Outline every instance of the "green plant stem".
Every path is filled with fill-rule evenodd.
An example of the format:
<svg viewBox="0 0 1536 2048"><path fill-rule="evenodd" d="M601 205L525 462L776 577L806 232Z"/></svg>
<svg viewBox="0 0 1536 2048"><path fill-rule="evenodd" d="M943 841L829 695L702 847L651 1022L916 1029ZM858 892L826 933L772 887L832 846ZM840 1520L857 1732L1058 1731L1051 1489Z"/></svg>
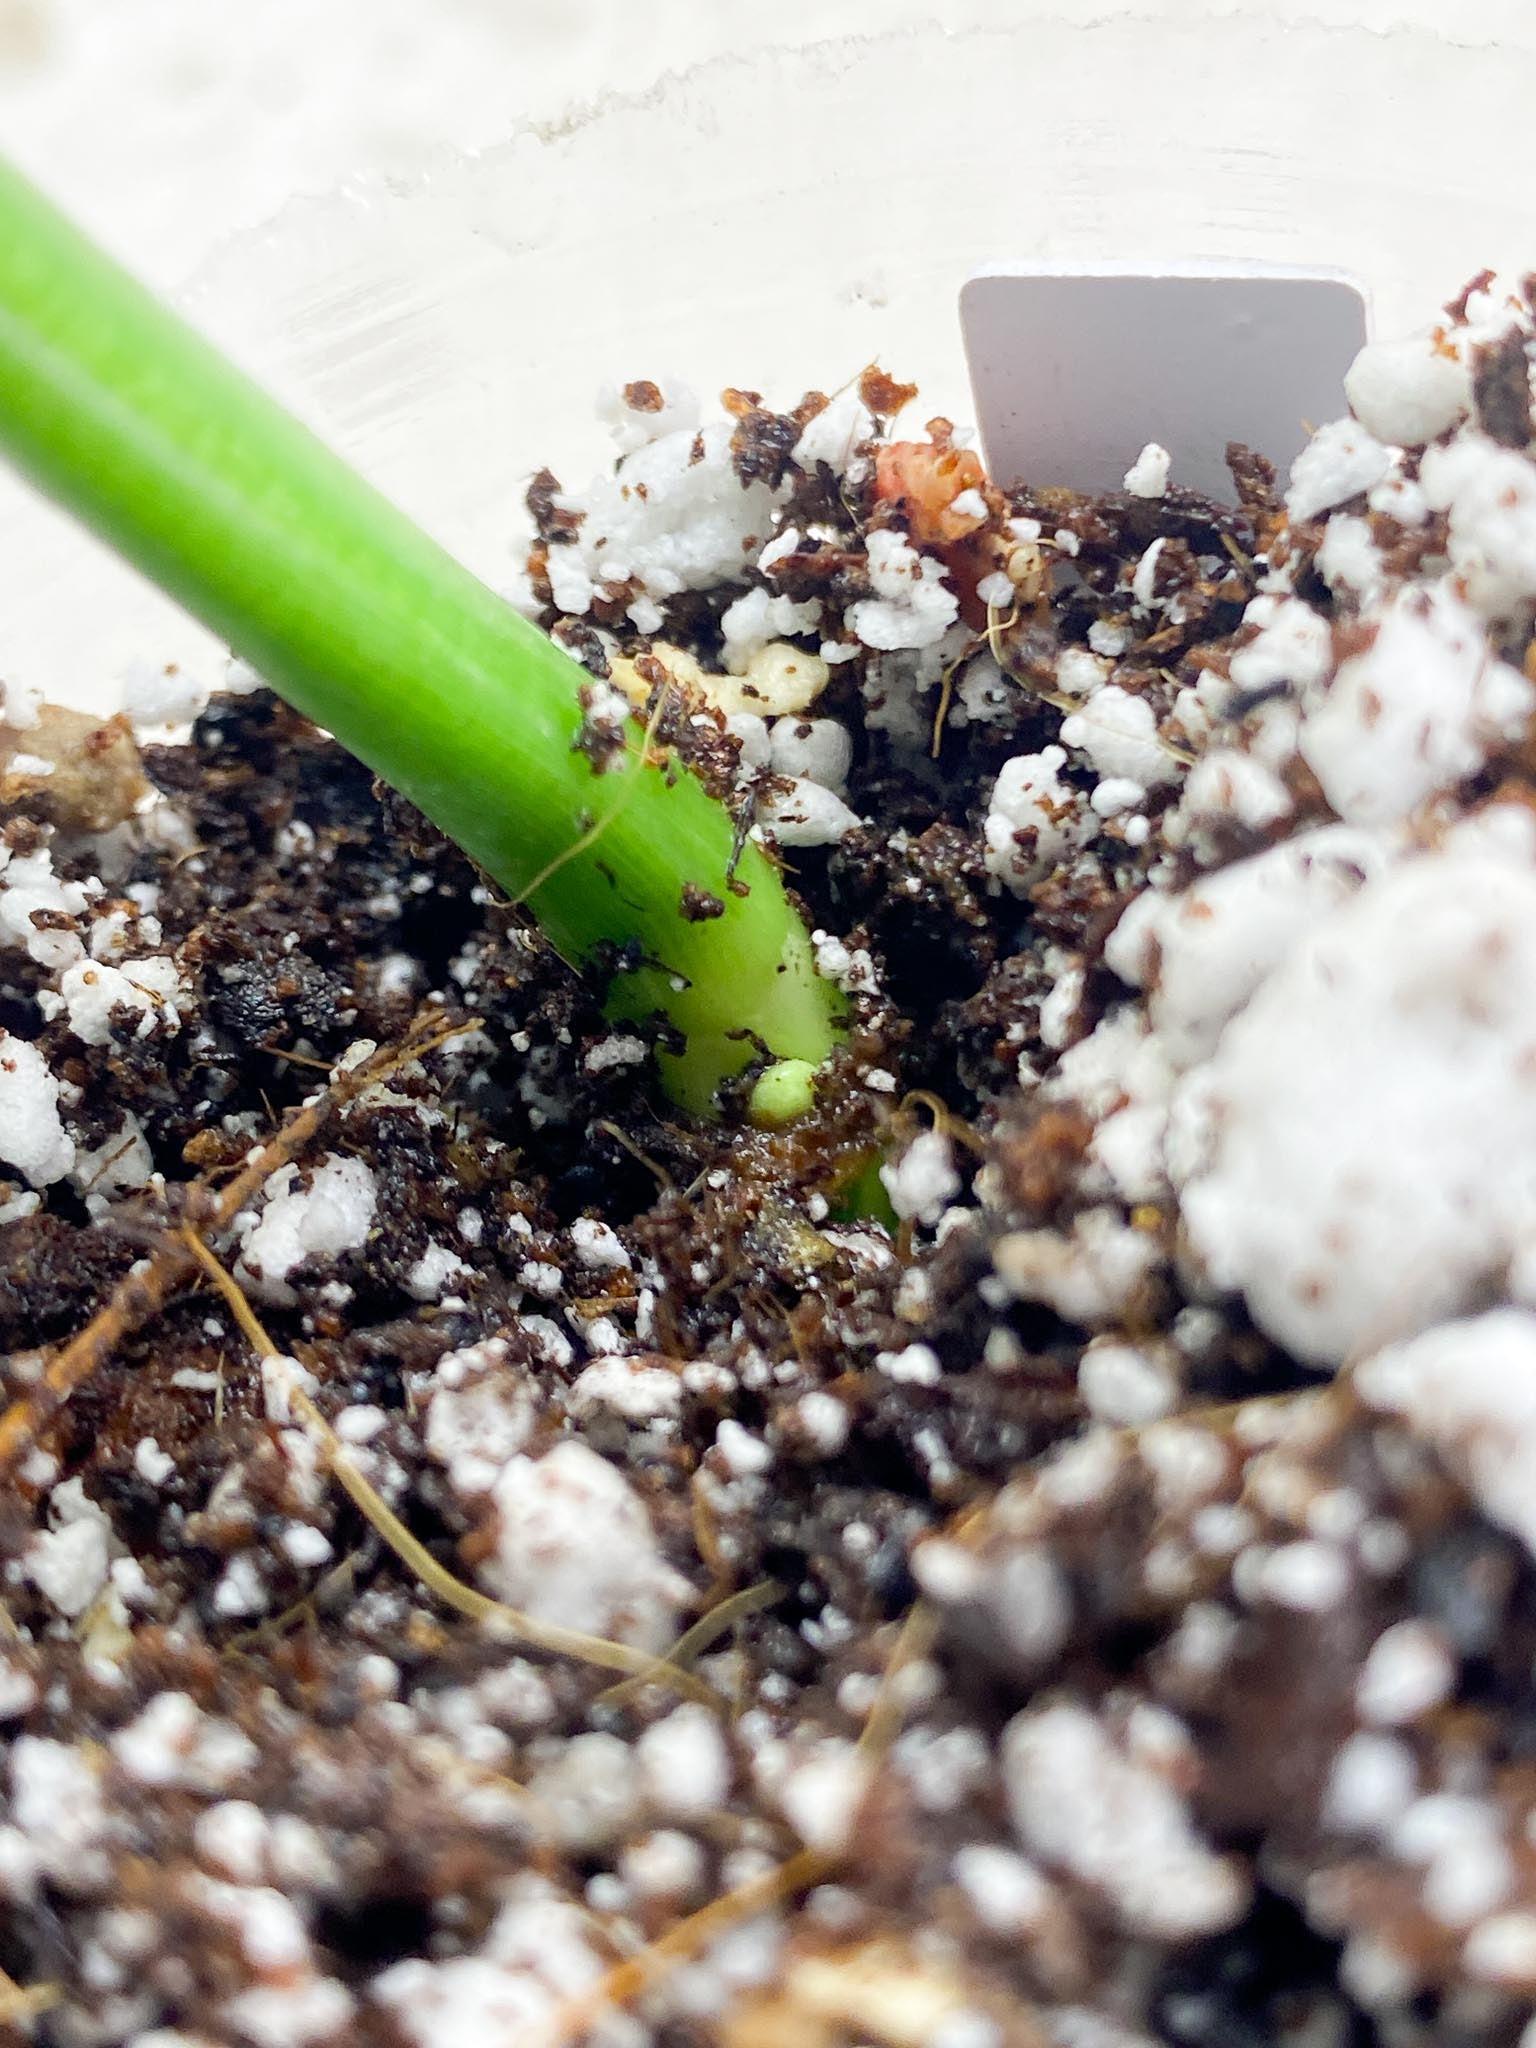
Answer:
<svg viewBox="0 0 1536 2048"><path fill-rule="evenodd" d="M707 1113L721 1080L743 1069L759 1042L777 1056L821 1063L836 1039L835 997L815 975L808 937L769 861L749 845L731 876L732 821L687 771L650 764L638 742L601 776L574 746L582 721L579 666L422 532L74 228L36 190L0 163L0 452L249 661L278 692L319 723L446 831L515 900L524 900L559 953L577 967L618 947L635 963L610 983L609 1015L634 1019L660 1011L686 1036L683 1057L661 1057L667 1088L684 1107ZM690 924L681 914L682 889L690 882L725 903L721 917Z"/></svg>

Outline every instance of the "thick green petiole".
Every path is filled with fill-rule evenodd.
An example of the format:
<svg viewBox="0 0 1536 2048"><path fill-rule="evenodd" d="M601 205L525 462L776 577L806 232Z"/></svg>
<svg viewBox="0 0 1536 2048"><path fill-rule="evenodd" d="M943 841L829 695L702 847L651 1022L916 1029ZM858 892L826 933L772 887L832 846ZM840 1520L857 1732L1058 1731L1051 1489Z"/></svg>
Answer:
<svg viewBox="0 0 1536 2048"><path fill-rule="evenodd" d="M836 1041L835 996L814 974L809 939L770 862L749 845L731 877L732 821L688 773L648 764L639 743L602 776L578 750L580 667L417 528L69 224L37 191L0 164L0 451L243 656L286 698L325 727L453 837L512 898L525 901L558 951L577 967L616 947L637 962L611 983L610 1014L630 1019L660 1012L686 1036L685 1052L661 1057L667 1088L683 1106L706 1114L720 1082L746 1065L761 1044L779 1057L820 1064ZM691 923L680 912L687 883L721 898L723 915Z"/></svg>

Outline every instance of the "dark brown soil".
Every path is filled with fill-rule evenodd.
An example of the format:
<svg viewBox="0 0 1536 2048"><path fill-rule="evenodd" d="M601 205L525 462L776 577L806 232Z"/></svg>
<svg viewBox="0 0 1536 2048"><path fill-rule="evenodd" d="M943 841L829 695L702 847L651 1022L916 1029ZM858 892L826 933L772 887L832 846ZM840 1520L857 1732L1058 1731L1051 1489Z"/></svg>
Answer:
<svg viewBox="0 0 1536 2048"><path fill-rule="evenodd" d="M1293 1453L1308 1486L1407 1536L1340 1619L1275 1609L1214 1652L1228 1553L1185 1541L1197 1510L1237 1505L1265 1425L1191 1424L1193 1491L1123 1438L1078 1489L1032 1462L1081 1428L1082 1326L998 1287L992 1249L1019 1227L1068 1226L1083 1208L1088 1119L1018 1089L1019 1058L1050 1069L1040 1018L1056 947L1087 959L1078 1036L1114 990L1099 949L1148 858L1108 826L1092 861L1044 877L1030 902L993 892L977 849L982 799L1003 760L1052 740L1054 657L1105 617L1153 537L1185 616L1123 654L1117 679L1168 704L1235 634L1274 511L1261 465L1238 455L1242 508L1044 495L1002 509L1077 536L1073 573L1015 638L1018 701L1004 720L948 727L936 761L875 731L841 671L819 709L855 733L850 800L869 828L790 858L811 923L869 951L878 972L816 1124L782 1136L681 1121L643 1061L617 1060L598 1001L438 834L265 694L218 703L186 746L148 749L142 765L182 830L131 851L108 891L156 918L187 993L176 1023L86 1046L34 1007L39 974L22 953L0 953L0 1025L35 1042L70 1090L79 1140L103 1144L135 1117L161 1176L95 1214L67 1182L0 1229L0 1336L6 1401L28 1398L45 1352L77 1332L205 1187L217 1188L365 1039L387 1048L430 1021L479 1026L359 1096L295 1162L299 1192L327 1159L366 1167L375 1203L364 1243L292 1266L258 1314L397 1516L442 1565L474 1584L504 1538L493 1486L457 1479L429 1439L435 1403L467 1384L524 1413L523 1458L575 1438L623 1476L653 1529L679 1627L743 1588L765 1590L701 1663L721 1736L663 1680L608 1702L615 1675L449 1610L388 1549L281 1406L223 1300L199 1282L121 1340L12 1472L0 1519L5 1591L0 1696L13 1776L0 1834L0 1968L37 1993L34 2039L65 2044L544 2043L560 2001L711 1899L824 1840L821 1880L657 1988L594 2040L787 2048L1133 2048L1338 2048L1382 2040L1339 1969L1344 1941L1420 1942L1427 1989L1392 2041L1512 2043L1520 2014L1458 1986L1364 1858L1342 1864L1322 1818L1323 1784L1364 1649L1417 1592L1477 1638L1500 1741L1527 1758L1536 1575L1392 1430L1325 1403ZM1009 1725L1055 1686L1097 1703L1145 1768L1180 1791L1240 1901L1214 1936L1125 1904L1114 1880L1027 1868L1009 1827ZM1190 1304L1177 1277L1169 1218L1135 1214L1158 1252L1124 1316L1125 1333L1172 1344L1193 1409L1300 1388L1306 1378L1230 1310ZM875 1219L849 1189L935 1123L961 1170L944 1224ZM37 1540L72 1522L101 1529L113 1574L70 1614L39 1583ZM737 454L747 473L778 477L801 426L740 395ZM916 1594L914 1546L945 1529L927 1576L939 1639L880 1692ZM854 554L826 541L796 560L802 590L857 576ZM593 1361L618 1357L617 1378L662 1374L669 1397L594 1396ZM731 780L731 743L676 718L662 733ZM51 845L61 875L97 872L101 846L62 830ZM696 603L668 627L707 655L716 615ZM548 546L572 530L548 476L537 487ZM1156 1905L1161 1837L1126 1835ZM1503 416L1506 382L1488 366L1484 402ZM409 2003L412 1960L441 1987ZM1315 1932L1326 1878L1338 1939ZM809 478L806 511L826 514L826 478ZM594 1546L628 1540L594 1510ZM1469 1709L1469 1754L1492 1739Z"/></svg>

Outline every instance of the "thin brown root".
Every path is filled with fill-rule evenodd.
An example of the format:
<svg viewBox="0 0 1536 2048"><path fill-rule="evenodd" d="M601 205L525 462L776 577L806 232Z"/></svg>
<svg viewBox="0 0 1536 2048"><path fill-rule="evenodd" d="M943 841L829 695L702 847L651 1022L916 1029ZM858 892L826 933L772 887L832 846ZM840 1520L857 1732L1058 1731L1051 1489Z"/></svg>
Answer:
<svg viewBox="0 0 1536 2048"><path fill-rule="evenodd" d="M706 1492L698 1483L700 1476L696 1473L690 1484L690 1522L695 1545L699 1555L710 1571L712 1588L729 1585L732 1581L732 1573L720 1545L718 1519Z"/></svg>
<svg viewBox="0 0 1536 2048"><path fill-rule="evenodd" d="M954 679L958 671L978 650L988 636L984 634L969 641L959 655L945 667L940 680L940 693L932 730L930 757L935 760L940 757L943 733L952 703Z"/></svg>
<svg viewBox="0 0 1536 2048"><path fill-rule="evenodd" d="M80 1193L87 1194L96 1187L105 1174L130 1150L134 1142L134 1135L130 1134L95 1170L88 1181L81 1185Z"/></svg>
<svg viewBox="0 0 1536 2048"><path fill-rule="evenodd" d="M590 849L631 804L640 785L640 776L649 763L652 743L672 687L670 677L660 688L636 757L637 766L619 795L603 814L581 833L572 844L556 855L508 900L507 908L516 908L524 905L568 864ZM636 754L626 743L626 753Z"/></svg>
<svg viewBox="0 0 1536 2048"><path fill-rule="evenodd" d="M452 1776L469 1785L483 1785L501 1791L531 1813L539 1813L539 1803L526 1785L509 1775L495 1771L460 1754L445 1740L429 1738L422 1742L420 1753L428 1760L442 1769L445 1776Z"/></svg>
<svg viewBox="0 0 1536 2048"><path fill-rule="evenodd" d="M275 1358L283 1356L257 1316L244 1290L200 1238L191 1226L182 1226L181 1234L194 1260L202 1267L221 1295L241 1332L260 1358Z"/></svg>
<svg viewBox="0 0 1536 2048"><path fill-rule="evenodd" d="M730 1929L805 1892L835 1872L839 1859L829 1851L806 1847L787 1858L783 1863L735 1888L678 1922L647 1947L612 1967L595 1986L568 2002L556 2016L543 2048L570 2048L607 2010L627 2006ZM901 1625L874 1704L859 1738L859 1750L870 1761L883 1756L899 1731L901 1715L896 1682L902 1669L929 1653L937 1634L938 1620L935 1612L920 1601L910 1610Z"/></svg>
<svg viewBox="0 0 1536 2048"><path fill-rule="evenodd" d="M977 1156L986 1157L987 1147L971 1124L959 1116L933 1091L918 1089L907 1092L898 1108L904 1112L913 1104L927 1108L933 1118L934 1128L943 1135L963 1145Z"/></svg>
<svg viewBox="0 0 1536 2048"><path fill-rule="evenodd" d="M920 1600L908 1612L901 1625L877 1695L859 1737L858 1748L867 1758L879 1758L889 1749L900 1729L902 1716L897 1681L903 1669L927 1656L938 1637L939 1623L937 1612Z"/></svg>
<svg viewBox="0 0 1536 2048"><path fill-rule="evenodd" d="M1253 561L1240 546L1229 532L1223 531L1220 536L1224 546L1234 562L1245 575L1252 575L1256 569Z"/></svg>
<svg viewBox="0 0 1536 2048"><path fill-rule="evenodd" d="M42 1981L22 1986L0 1969L0 2027L30 2034L33 2022L61 2002L63 1995L62 1987L54 1982Z"/></svg>
<svg viewBox="0 0 1536 2048"><path fill-rule="evenodd" d="M1044 688L1015 669L1008 660L1002 638L1003 633L1016 623L1019 615L1017 606L1004 618L995 607L989 605L986 638L994 658L1002 672L1032 695L1066 715L1074 716L1099 730L1111 730L1104 722L1095 718L1082 702L1061 692ZM1194 752L1167 739L1159 732L1154 732L1153 741L1162 751L1185 767L1194 766L1198 757Z"/></svg>
<svg viewBox="0 0 1536 2048"><path fill-rule="evenodd" d="M271 1057L293 1065L321 1071L328 1074L331 1070L332 1062L278 1046L264 1045L257 1048Z"/></svg>
<svg viewBox="0 0 1536 2048"><path fill-rule="evenodd" d="M323 1453L333 1477L396 1556L445 1605L473 1620L492 1624L549 1653L639 1678L660 1680L715 1709L724 1709L722 1698L690 1672L628 1646L537 1619L477 1591L448 1571L403 1524L357 1467L310 1396L295 1385L287 1390L287 1401ZM254 1350L264 1359L283 1356L260 1322L237 1281L189 1227L181 1233L191 1255L217 1289Z"/></svg>
<svg viewBox="0 0 1536 2048"><path fill-rule="evenodd" d="M306 1621L318 1622L322 1607L354 1582L361 1559L362 1551L352 1551L333 1566L296 1602L257 1625L227 1640L223 1646L223 1655L242 1656L276 1641Z"/></svg>
<svg viewBox="0 0 1536 2048"><path fill-rule="evenodd" d="M615 1124L607 1120L595 1120L591 1128L608 1136L656 1178L661 1191L666 1195L675 1192L675 1182L666 1169L648 1155Z"/></svg>
<svg viewBox="0 0 1536 2048"><path fill-rule="evenodd" d="M724 1894L677 1923L649 1946L611 1968L591 1989L568 2002L555 2016L551 2029L542 2039L542 2048L570 2048L607 2009L625 2007L728 1930L814 1886L835 1869L835 1860L822 1850L803 1849L783 1863Z"/></svg>
<svg viewBox="0 0 1536 2048"><path fill-rule="evenodd" d="M786 1589L774 1579L763 1579L715 1603L658 1658L653 1672L622 1681L599 1695L593 1705L613 1707L625 1704L645 1682L652 1678L666 1683L678 1669L690 1669L711 1644L734 1628L739 1621L778 1602Z"/></svg>
<svg viewBox="0 0 1536 2048"><path fill-rule="evenodd" d="M76 1392L125 1339L159 1314L193 1271L193 1260L182 1231L166 1230L146 1262L123 1278L80 1333L52 1356L38 1387L0 1414L0 1475L11 1469ZM225 1228L254 1198L271 1174L300 1155L332 1115L399 1067L480 1026L478 1018L411 1039L337 1076L329 1088L301 1108L217 1193L203 1180L190 1191L186 1222L199 1237Z"/></svg>
<svg viewBox="0 0 1536 2048"><path fill-rule="evenodd" d="M1004 616L999 607L989 603L987 610L987 623L984 631L989 649L997 666L1004 674L1020 680L1014 673L1007 659L1002 635L1018 623L1021 614L1019 606L1016 602Z"/></svg>

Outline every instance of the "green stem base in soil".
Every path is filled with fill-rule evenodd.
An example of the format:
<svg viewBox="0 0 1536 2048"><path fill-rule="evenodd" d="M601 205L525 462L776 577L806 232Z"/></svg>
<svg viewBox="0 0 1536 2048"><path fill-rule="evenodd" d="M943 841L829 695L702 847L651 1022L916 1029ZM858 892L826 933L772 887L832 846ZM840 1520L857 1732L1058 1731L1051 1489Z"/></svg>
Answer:
<svg viewBox="0 0 1536 2048"><path fill-rule="evenodd" d="M744 1070L760 1045L779 1058L820 1064L836 1040L835 993L815 976L809 939L771 864L750 844L733 866L733 822L689 772L627 749L600 775L580 748L582 670L88 241L16 173L0 164L0 447L20 469L225 640L277 689L418 806L535 916L560 955L580 968L599 955L621 959L608 1006L616 1018L662 1015L684 1036L685 1051L660 1057L665 1086L682 1107L707 1114L721 1081ZM723 915L689 923L681 908L688 887L718 896Z"/></svg>

